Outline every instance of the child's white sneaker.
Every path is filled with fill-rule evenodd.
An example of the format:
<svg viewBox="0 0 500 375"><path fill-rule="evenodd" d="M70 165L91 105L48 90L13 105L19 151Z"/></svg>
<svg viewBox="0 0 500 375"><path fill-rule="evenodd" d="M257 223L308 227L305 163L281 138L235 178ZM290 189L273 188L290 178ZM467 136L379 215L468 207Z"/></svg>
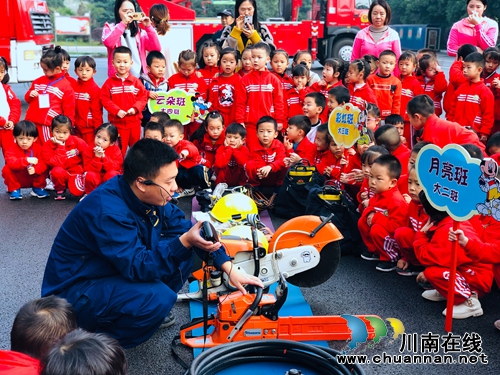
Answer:
<svg viewBox="0 0 500 375"><path fill-rule="evenodd" d="M477 298L477 295L473 294L472 296L462 303L453 307L453 319L465 319L471 317L477 317L483 315L483 310L481 306L480 302ZM442 313L446 316L447 312L447 309L444 309Z"/></svg>
<svg viewBox="0 0 500 375"><path fill-rule="evenodd" d="M432 290L427 290L422 293L422 297L428 300L437 302L444 301L447 299L442 295L435 289L430 289Z"/></svg>
<svg viewBox="0 0 500 375"><path fill-rule="evenodd" d="M50 178L46 178L46 185L45 190L47 190L54 191L55 189L54 185L51 179Z"/></svg>

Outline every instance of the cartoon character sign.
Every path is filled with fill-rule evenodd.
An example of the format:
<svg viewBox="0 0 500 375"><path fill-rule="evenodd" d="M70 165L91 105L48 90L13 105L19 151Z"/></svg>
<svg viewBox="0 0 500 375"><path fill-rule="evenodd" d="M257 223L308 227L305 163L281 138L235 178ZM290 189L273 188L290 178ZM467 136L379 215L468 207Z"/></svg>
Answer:
<svg viewBox="0 0 500 375"><path fill-rule="evenodd" d="M479 179L479 186L482 191L486 193L486 199L484 203L478 203L476 206L477 211L481 214L487 216L492 216L495 220L500 221L500 180L497 179L498 167L497 163L492 158L484 158L480 164L481 175Z"/></svg>
<svg viewBox="0 0 500 375"><path fill-rule="evenodd" d="M211 106L211 102L205 103L205 102L204 98L198 92L190 99L193 103L193 107L192 122L203 123L203 122L209 111L208 111Z"/></svg>

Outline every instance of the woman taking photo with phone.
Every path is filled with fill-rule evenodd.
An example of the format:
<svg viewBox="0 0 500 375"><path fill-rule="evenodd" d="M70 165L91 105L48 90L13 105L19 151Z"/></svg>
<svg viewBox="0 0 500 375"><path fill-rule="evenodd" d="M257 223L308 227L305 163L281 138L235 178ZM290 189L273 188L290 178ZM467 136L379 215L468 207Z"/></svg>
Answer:
<svg viewBox="0 0 500 375"><path fill-rule="evenodd" d="M235 20L232 24L225 27L222 32L221 38L222 48L230 47L236 49L241 53L248 44L255 44L262 41L268 44L272 50L275 49L273 38L268 28L258 22L257 5L255 0L237 0L235 4Z"/></svg>
<svg viewBox="0 0 500 375"><path fill-rule="evenodd" d="M113 50L119 46L125 46L131 49L133 63L131 69L131 73L136 77L140 77L142 72L147 73L146 66L146 51L161 50L161 46L156 32L151 23L150 18L143 14L136 14L137 8L133 0L116 0L114 8L115 19L116 23L112 24L105 23L103 31L102 40L103 44L107 47L108 59L108 77L116 73L112 63Z"/></svg>

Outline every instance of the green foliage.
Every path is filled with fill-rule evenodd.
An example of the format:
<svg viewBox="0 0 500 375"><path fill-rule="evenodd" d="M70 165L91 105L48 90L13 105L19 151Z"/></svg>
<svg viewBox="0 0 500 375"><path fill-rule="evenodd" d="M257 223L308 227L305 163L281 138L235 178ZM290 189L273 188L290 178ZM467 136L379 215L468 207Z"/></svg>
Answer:
<svg viewBox="0 0 500 375"><path fill-rule="evenodd" d="M196 11L197 17L216 17L217 13L224 9L232 9L234 12L234 2L231 4L219 5L209 4L205 4L206 15L202 6L202 0L193 0L192 8ZM259 21L264 21L268 18L273 17L279 17L278 0L257 0L258 8Z"/></svg>

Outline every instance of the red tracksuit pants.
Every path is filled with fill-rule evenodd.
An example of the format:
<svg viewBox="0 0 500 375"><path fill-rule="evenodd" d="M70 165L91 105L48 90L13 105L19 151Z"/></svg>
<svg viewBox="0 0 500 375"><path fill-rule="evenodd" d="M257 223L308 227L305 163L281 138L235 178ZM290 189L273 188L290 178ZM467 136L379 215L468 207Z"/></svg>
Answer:
<svg viewBox="0 0 500 375"><path fill-rule="evenodd" d="M5 153L4 151L6 147L14 142L13 131L11 130L0 129L0 148L1 148L4 155L5 157Z"/></svg>
<svg viewBox="0 0 500 375"><path fill-rule="evenodd" d="M364 217L358 221L358 227L362 238L369 251L378 254L380 258L380 261L391 262L395 262L399 259L400 255L399 247L389 231L383 226L379 224L375 224L370 227L366 222L366 218Z"/></svg>
<svg viewBox="0 0 500 375"><path fill-rule="evenodd" d="M406 260L412 265L417 266L421 266L421 264L418 260L415 254L413 245L415 236L415 232L412 228L406 227L402 227L395 230L394 238L400 251L401 257Z"/></svg>
<svg viewBox="0 0 500 375"><path fill-rule="evenodd" d="M84 187L79 185L81 184L76 181L81 181L80 177L83 173L83 167L80 166L75 168L70 171L68 171L61 167L55 167L51 169L50 173L51 179L54 185L55 191L62 191L68 188L71 194L78 197L84 195Z"/></svg>
<svg viewBox="0 0 500 375"><path fill-rule="evenodd" d="M493 279L493 274L491 265L482 264L476 267L474 266L461 266L457 268L454 291L454 305L461 304L470 297L472 291L477 292L479 299L490 291ZM448 297L448 285L450 273L449 268L438 266L430 266L425 269L424 274L426 278L439 293L445 297Z"/></svg>
<svg viewBox="0 0 500 375"><path fill-rule="evenodd" d="M86 172L85 177L85 193L88 194L97 188L101 184L118 175L121 174L119 171L113 171L109 171L105 173L99 173L90 171Z"/></svg>
<svg viewBox="0 0 500 375"><path fill-rule="evenodd" d="M125 156L129 146L131 147L140 139L141 135L141 130L140 121L139 121L130 128L122 128L117 125L118 132L120 139L120 145L123 157Z"/></svg>
<svg viewBox="0 0 500 375"><path fill-rule="evenodd" d="M46 181L47 173L46 171L40 174L29 175L27 169L19 170L13 170L6 164L2 170L2 174L8 193L18 189L23 188L44 188L46 185Z"/></svg>
<svg viewBox="0 0 500 375"><path fill-rule="evenodd" d="M246 178L245 171L243 167L235 167L233 168L227 167L223 169L214 168L216 176L216 185L223 182L227 184L229 187L233 187L242 185L246 183Z"/></svg>

